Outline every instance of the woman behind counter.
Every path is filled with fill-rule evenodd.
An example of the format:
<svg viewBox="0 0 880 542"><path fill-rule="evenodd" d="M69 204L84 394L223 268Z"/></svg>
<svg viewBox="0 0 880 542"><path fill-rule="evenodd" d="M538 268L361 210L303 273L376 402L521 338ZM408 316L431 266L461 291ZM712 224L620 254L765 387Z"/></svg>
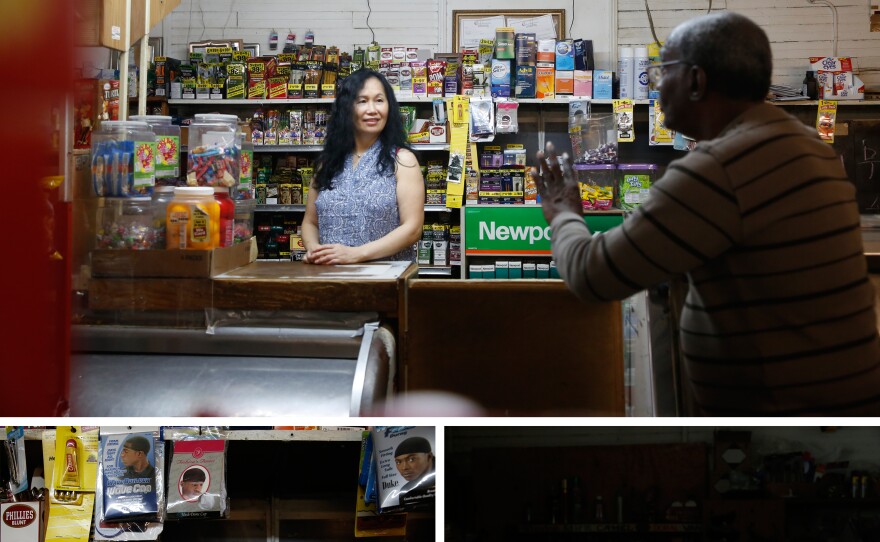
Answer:
<svg viewBox="0 0 880 542"><path fill-rule="evenodd" d="M346 264L377 260L415 260L414 245L421 236L424 217L425 188L418 161L407 143L399 108L392 89L384 77L373 70L362 69L354 72L342 82L329 120L324 148L317 161L315 178L310 187L302 231L304 245L307 251L304 262L316 264Z"/></svg>

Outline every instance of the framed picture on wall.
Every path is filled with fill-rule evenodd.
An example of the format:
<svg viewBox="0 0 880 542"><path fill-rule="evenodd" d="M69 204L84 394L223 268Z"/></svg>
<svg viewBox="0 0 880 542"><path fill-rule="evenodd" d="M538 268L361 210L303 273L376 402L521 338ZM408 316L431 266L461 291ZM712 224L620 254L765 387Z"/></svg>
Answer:
<svg viewBox="0 0 880 542"><path fill-rule="evenodd" d="M243 40L239 39L219 39L217 40L211 40L196 42L190 42L188 45L188 49L189 53L200 53L205 54L207 49L210 47L230 47L234 51L243 51Z"/></svg>
<svg viewBox="0 0 880 542"><path fill-rule="evenodd" d="M242 50L245 51L250 52L252 58L260 56L260 44L252 43L244 43Z"/></svg>
<svg viewBox="0 0 880 542"><path fill-rule="evenodd" d="M500 10L453 10L452 14L453 18L452 41L453 51L458 52L463 47L473 47L479 44L480 39L495 39L495 28L500 27L512 27L516 33L535 33L537 39L565 39L565 9L502 9Z"/></svg>

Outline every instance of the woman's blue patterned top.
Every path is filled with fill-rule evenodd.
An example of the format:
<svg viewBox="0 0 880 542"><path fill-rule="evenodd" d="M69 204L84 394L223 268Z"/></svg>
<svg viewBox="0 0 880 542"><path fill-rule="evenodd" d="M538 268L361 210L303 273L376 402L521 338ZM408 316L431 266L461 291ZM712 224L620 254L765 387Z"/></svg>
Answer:
<svg viewBox="0 0 880 542"><path fill-rule="evenodd" d="M333 190L321 190L316 199L320 244L341 244L347 246L360 246L383 237L400 225L400 219L396 193L397 179L393 170L379 174L377 164L382 142L376 141L364 154L355 168L352 164L353 160L351 154L346 160L343 171L332 180ZM415 261L415 249L411 245L396 254L382 259L392 260Z"/></svg>

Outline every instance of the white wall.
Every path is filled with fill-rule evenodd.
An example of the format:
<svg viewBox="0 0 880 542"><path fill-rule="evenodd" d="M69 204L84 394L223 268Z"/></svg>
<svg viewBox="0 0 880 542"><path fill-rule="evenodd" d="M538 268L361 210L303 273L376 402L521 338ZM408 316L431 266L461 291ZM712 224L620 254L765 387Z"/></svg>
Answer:
<svg viewBox="0 0 880 542"><path fill-rule="evenodd" d="M279 0L184 0L152 33L163 37L166 56L185 58L187 42L213 38L241 39L249 43L259 43L262 51L268 53L269 33L273 28L279 33L279 52L289 29L296 33L298 43L302 43L305 30L314 30L316 43L337 46L343 51L352 51L355 45L364 45L375 39L381 44L428 48L434 52L452 51L452 11L462 9L566 9L566 34L571 29L571 36L593 39L597 61L610 65L614 30L614 0L577 1L572 20L572 0L548 0L540 3L533 0L398 0L370 0L369 24L373 32L367 26L368 7L367 0L325 0L318 2Z"/></svg>
<svg viewBox="0 0 880 542"><path fill-rule="evenodd" d="M180 6L152 32L164 38L165 54L179 58L185 57L186 42L212 38L240 38L249 43L259 43L262 50L268 52L269 31L274 28L279 34L279 51L289 29L294 31L300 44L306 30L313 29L317 43L335 45L350 52L356 44L366 44L374 38L381 44L415 46L437 51L451 51L452 11L459 9L566 9L566 34L593 40L599 66L614 67L617 45L639 45L652 41L644 0L433 0L370 0L372 11L369 20L373 33L367 26L367 0L326 0L315 2L280 0L183 0ZM731 9L751 17L764 27L771 40L775 57L774 83L800 87L808 56L830 55L832 51L832 15L828 7L803 0L714 0L713 9ZM856 56L863 79L870 90L880 90L880 33L869 33L868 6L866 0L829 0L836 6L838 14L838 56ZM677 23L705 12L709 4L706 0L649 0L658 37L663 40Z"/></svg>
<svg viewBox="0 0 880 542"><path fill-rule="evenodd" d="M833 27L831 10L820 3L811 4L806 0L715 0L712 10L727 9L741 13L756 21L768 33L774 56L773 83L800 88L807 67L807 56L832 56ZM838 25L838 56L849 56L857 58L861 78L865 83L868 90L880 91L880 32L870 33L868 3L864 0L829 0L837 9ZM658 38L664 40L675 25L687 19L705 13L709 3L705 0L650 0L649 4ZM641 44L652 40L644 0L618 0L618 40L621 45Z"/></svg>
<svg viewBox="0 0 880 542"><path fill-rule="evenodd" d="M508 447L616 445L635 444L702 442L712 445L715 430L738 430L751 431L752 452L758 455L804 450L808 450L817 458L823 461L850 460L852 468L870 468L877 469L880 465L880 427L842 427L833 432L823 432L817 427L538 427L471 427L451 429L468 437L459 439L451 437L447 428L446 444L448 453L466 452L475 448Z"/></svg>

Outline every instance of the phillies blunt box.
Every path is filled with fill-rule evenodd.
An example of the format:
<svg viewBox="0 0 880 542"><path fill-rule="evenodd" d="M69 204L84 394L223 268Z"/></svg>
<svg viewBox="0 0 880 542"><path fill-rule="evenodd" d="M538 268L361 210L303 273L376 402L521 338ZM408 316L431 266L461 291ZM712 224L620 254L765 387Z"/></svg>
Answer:
<svg viewBox="0 0 880 542"><path fill-rule="evenodd" d="M11 502L0 505L0 538L5 542L40 542L42 522L40 501L31 502Z"/></svg>

